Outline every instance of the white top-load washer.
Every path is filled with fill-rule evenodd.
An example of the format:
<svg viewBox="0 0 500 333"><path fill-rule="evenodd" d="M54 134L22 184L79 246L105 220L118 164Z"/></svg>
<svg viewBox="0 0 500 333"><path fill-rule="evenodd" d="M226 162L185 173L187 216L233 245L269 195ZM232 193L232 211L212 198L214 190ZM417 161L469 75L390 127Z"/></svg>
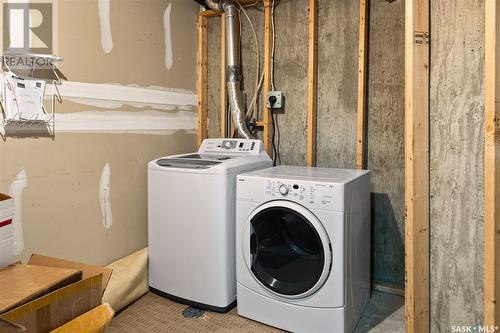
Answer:
<svg viewBox="0 0 500 333"><path fill-rule="evenodd" d="M164 157L150 162L148 166L148 229L149 251L149 286L152 291L180 302L202 308L223 312L234 306L236 298L235 257L235 209L236 175L242 173L272 166L272 161L263 149L262 141L256 140L234 139L205 139L197 153Z"/></svg>
<svg viewBox="0 0 500 333"><path fill-rule="evenodd" d="M237 191L236 245L238 312L242 316L293 332L351 332L359 320L370 298L370 179L368 171L280 166L237 176Z"/></svg>

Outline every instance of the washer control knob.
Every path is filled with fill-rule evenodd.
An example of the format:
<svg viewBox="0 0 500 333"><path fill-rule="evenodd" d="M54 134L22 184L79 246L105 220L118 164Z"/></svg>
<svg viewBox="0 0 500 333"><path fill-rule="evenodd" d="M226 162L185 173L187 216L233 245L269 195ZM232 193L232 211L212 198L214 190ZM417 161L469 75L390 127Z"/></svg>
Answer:
<svg viewBox="0 0 500 333"><path fill-rule="evenodd" d="M286 196L288 194L289 190L285 185L282 185L279 187L279 191L281 195Z"/></svg>
<svg viewBox="0 0 500 333"><path fill-rule="evenodd" d="M230 141L225 141L224 144L224 148L227 149L231 149L232 147L232 142Z"/></svg>

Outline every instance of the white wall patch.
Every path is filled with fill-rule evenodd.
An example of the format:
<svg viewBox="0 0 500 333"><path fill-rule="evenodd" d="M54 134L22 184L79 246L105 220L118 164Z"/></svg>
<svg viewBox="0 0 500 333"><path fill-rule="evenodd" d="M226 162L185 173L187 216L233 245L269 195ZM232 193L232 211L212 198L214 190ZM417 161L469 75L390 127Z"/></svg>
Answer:
<svg viewBox="0 0 500 333"><path fill-rule="evenodd" d="M27 177L26 172L24 168L16 175L9 189L9 194L14 200L15 209L14 207L13 232L14 240L13 247L13 254L17 256L23 251L24 247L24 241L22 221L22 195L23 191L27 186Z"/></svg>
<svg viewBox="0 0 500 333"><path fill-rule="evenodd" d="M169 4L166 8L164 14L163 19L165 39L165 65L168 71L172 68L173 62L173 49L172 44L171 21L171 9L172 5L170 2Z"/></svg>
<svg viewBox="0 0 500 333"><path fill-rule="evenodd" d="M102 107L108 103L111 107L120 107L120 105L131 105L136 107L147 106L163 109L171 109L192 110L194 106L197 106L197 94L191 91L187 90L172 89L160 87L152 87L130 86L115 84L105 84L89 83L70 81L64 81L62 85L58 88L63 99L68 99L80 103ZM50 98L55 91L52 85L48 85L46 89L46 98Z"/></svg>
<svg viewBox="0 0 500 333"><path fill-rule="evenodd" d="M198 103L196 94L192 91L154 86L145 87L136 85L106 84L89 83L70 81L65 81L59 88L62 98L73 102L93 107L87 111L68 113L60 112L56 113L56 132L85 133L116 133L153 134L162 135L174 133L180 130L195 133L197 129L197 113L193 112ZM138 112L118 111L110 111L114 109L127 106L146 109ZM50 98L55 89L50 84L46 89L46 99ZM94 108L109 109L100 112Z"/></svg>
<svg viewBox="0 0 500 333"><path fill-rule="evenodd" d="M56 128L57 132L84 133L103 133L120 134L124 133L139 134L153 134L160 135L171 134L181 130L191 133L195 133L197 129L197 114L193 112L182 111L176 112L150 111L132 112L116 111L89 111L69 113L56 113Z"/></svg>
<svg viewBox="0 0 500 333"><path fill-rule="evenodd" d="M110 17L110 0L98 0L99 16L100 20L101 36L101 44L102 48L105 53L110 53L113 48L113 43L111 30Z"/></svg>
<svg viewBox="0 0 500 333"><path fill-rule="evenodd" d="M110 168L109 163L106 163L101 174L100 180L99 191L99 196L102 219L103 225L105 229L110 229L113 221L112 213L111 208L111 195L110 182L111 172Z"/></svg>

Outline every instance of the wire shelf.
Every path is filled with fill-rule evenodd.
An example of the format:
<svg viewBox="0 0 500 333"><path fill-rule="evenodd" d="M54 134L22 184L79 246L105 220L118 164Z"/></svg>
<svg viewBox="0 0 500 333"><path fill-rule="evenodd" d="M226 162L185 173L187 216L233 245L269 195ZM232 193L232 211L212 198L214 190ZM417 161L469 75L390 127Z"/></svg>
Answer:
<svg viewBox="0 0 500 333"><path fill-rule="evenodd" d="M16 105L18 111L7 116L5 102L5 97L3 91L0 95L0 105L1 109L0 116L0 135L4 141L9 135L9 129L13 129L16 133L23 132L30 133L41 129L45 129L48 135L54 139L55 135L55 119L56 103L62 103L62 98L58 87L63 83L57 72L56 62L62 61L63 59L54 55L32 54L22 54L6 53L1 56L2 61L2 65L0 69L1 73L5 78L8 73L14 73L8 63L7 59L18 58L26 58L33 59L29 76L21 75L16 75L16 77L31 79L38 79L34 76L36 67L39 64L38 59L45 61L51 61L49 68L55 78L50 80L54 88L51 98L51 110L47 111L42 101L42 112L28 119L22 117L22 113L17 104ZM13 90L8 79L4 81L8 89ZM44 78L38 78L46 81Z"/></svg>

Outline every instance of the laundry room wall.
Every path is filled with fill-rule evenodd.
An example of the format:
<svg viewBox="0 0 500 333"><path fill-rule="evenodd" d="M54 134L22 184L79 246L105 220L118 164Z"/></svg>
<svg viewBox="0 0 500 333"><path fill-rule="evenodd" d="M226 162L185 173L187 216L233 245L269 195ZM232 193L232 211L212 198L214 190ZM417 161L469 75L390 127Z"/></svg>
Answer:
<svg viewBox="0 0 500 333"><path fill-rule="evenodd" d="M404 189L404 16L405 8L403 0L397 0L393 2L381 1L370 1L368 87L368 119L367 126L368 160L367 168L372 172L372 247L373 279L404 286L404 232L405 228Z"/></svg>
<svg viewBox="0 0 500 333"><path fill-rule="evenodd" d="M483 156L484 86L484 31L485 17L484 0L461 0L457 1L431 0L431 70L430 105L430 234L431 274L430 278L431 294L431 328L433 332L444 332L450 330L451 325L483 324L483 241L484 197L483 176L484 160Z"/></svg>
<svg viewBox="0 0 500 333"><path fill-rule="evenodd" d="M0 191L14 196L16 203L16 234L18 258L25 259L33 252L96 264L107 264L147 245L147 162L157 157L196 150L197 105L196 98L196 29L198 6L194 1L178 0L149 0L146 6L143 1L133 0L110 1L106 0L58 0L58 46L55 52L63 58L60 68L65 80L61 88L63 103L57 106L55 138L43 137L35 138L20 134L0 142Z"/></svg>
<svg viewBox="0 0 500 333"><path fill-rule="evenodd" d="M403 287L404 281L404 48L404 1L398 0L392 3L381 1L371 1L368 104L368 167L372 172L372 279ZM354 168L356 163L358 33L359 6L358 1L330 0L319 0L318 63L318 122L317 165L323 167ZM306 165L307 118L308 18L308 0L282 0L276 2L276 38L275 77L276 89L283 91L286 99L284 110L277 115L280 132L280 153L283 165ZM218 137L220 71L220 18L208 18L208 25L208 101L209 135ZM246 20L242 14L242 51L245 94L248 104L254 93L256 70L255 49L252 32ZM263 7L248 8L248 13L255 25L260 43L261 56L263 48Z"/></svg>

